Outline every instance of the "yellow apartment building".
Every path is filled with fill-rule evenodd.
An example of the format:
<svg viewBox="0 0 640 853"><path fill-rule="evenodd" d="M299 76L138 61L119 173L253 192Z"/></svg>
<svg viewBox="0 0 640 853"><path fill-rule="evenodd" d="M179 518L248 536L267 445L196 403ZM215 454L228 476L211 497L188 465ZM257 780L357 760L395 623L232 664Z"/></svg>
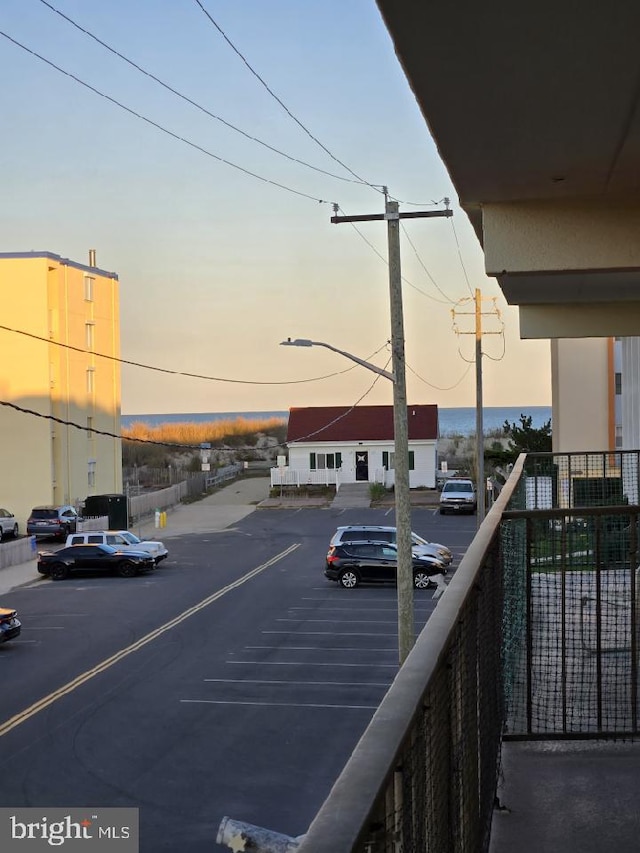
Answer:
<svg viewBox="0 0 640 853"><path fill-rule="evenodd" d="M119 304L119 282L116 274L96 268L94 251L90 252L88 266L47 252L0 253L0 291L2 295L0 327L0 505L14 512L23 533L31 507L41 504L78 504L91 494L122 493L122 462L120 432L121 392Z"/></svg>

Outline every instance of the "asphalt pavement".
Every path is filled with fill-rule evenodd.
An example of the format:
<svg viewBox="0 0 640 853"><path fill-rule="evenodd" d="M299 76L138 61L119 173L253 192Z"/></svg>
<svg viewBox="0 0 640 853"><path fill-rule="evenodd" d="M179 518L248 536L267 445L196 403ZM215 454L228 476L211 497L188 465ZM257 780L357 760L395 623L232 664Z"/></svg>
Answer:
<svg viewBox="0 0 640 853"><path fill-rule="evenodd" d="M165 527L155 527L155 515L131 527L132 531L141 538L165 541L174 537L197 533L215 532L231 527L252 512L263 502L267 501L269 495L270 481L269 477L245 477L235 481L199 501L181 504L167 511ZM34 582L42 577L37 571L35 558L28 562L0 569L0 596L4 596L14 588ZM42 541L38 543L38 550L46 550L52 543L48 541ZM170 553L172 547L167 545Z"/></svg>

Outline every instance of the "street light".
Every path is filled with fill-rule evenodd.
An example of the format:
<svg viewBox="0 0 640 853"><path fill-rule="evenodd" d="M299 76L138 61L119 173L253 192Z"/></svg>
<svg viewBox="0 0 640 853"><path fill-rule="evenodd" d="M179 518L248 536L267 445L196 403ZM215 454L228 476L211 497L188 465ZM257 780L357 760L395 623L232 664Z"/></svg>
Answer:
<svg viewBox="0 0 640 853"><path fill-rule="evenodd" d="M398 641L400 666L404 662L415 641L413 602L413 560L411 530L411 514L409 468L408 423L404 366L404 353L402 345L396 345L393 351L394 361L394 372L390 373L352 354L324 342L307 339L293 339L289 338L280 345L303 347L321 346L335 352L391 381L394 387L394 436L395 458L394 464L395 478L394 487L397 536L397 554Z"/></svg>
<svg viewBox="0 0 640 853"><path fill-rule="evenodd" d="M315 341L300 338L294 339L289 338L285 341L282 341L280 345L287 346L307 347L318 346L324 347L344 356L349 359L386 378L395 383L394 374L376 366L354 355L325 342Z"/></svg>

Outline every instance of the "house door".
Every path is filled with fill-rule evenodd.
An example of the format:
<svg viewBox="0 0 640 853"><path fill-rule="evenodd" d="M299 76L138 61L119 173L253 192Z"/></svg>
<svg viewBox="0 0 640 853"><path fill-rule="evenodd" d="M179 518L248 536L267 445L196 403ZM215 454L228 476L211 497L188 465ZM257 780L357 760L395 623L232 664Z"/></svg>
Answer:
<svg viewBox="0 0 640 853"><path fill-rule="evenodd" d="M369 477L368 462L368 451L357 451L356 452L356 476L355 474L356 481L368 481Z"/></svg>

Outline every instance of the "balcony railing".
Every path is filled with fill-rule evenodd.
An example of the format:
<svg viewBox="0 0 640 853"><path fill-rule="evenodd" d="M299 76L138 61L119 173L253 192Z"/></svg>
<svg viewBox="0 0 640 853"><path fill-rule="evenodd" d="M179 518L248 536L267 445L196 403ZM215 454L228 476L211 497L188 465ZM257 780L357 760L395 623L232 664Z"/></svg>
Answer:
<svg viewBox="0 0 640 853"><path fill-rule="evenodd" d="M640 453L615 453L521 456L406 661L299 846L299 853L477 853L488 850L503 738L629 738L638 734L637 679L638 657L637 580Z"/></svg>

